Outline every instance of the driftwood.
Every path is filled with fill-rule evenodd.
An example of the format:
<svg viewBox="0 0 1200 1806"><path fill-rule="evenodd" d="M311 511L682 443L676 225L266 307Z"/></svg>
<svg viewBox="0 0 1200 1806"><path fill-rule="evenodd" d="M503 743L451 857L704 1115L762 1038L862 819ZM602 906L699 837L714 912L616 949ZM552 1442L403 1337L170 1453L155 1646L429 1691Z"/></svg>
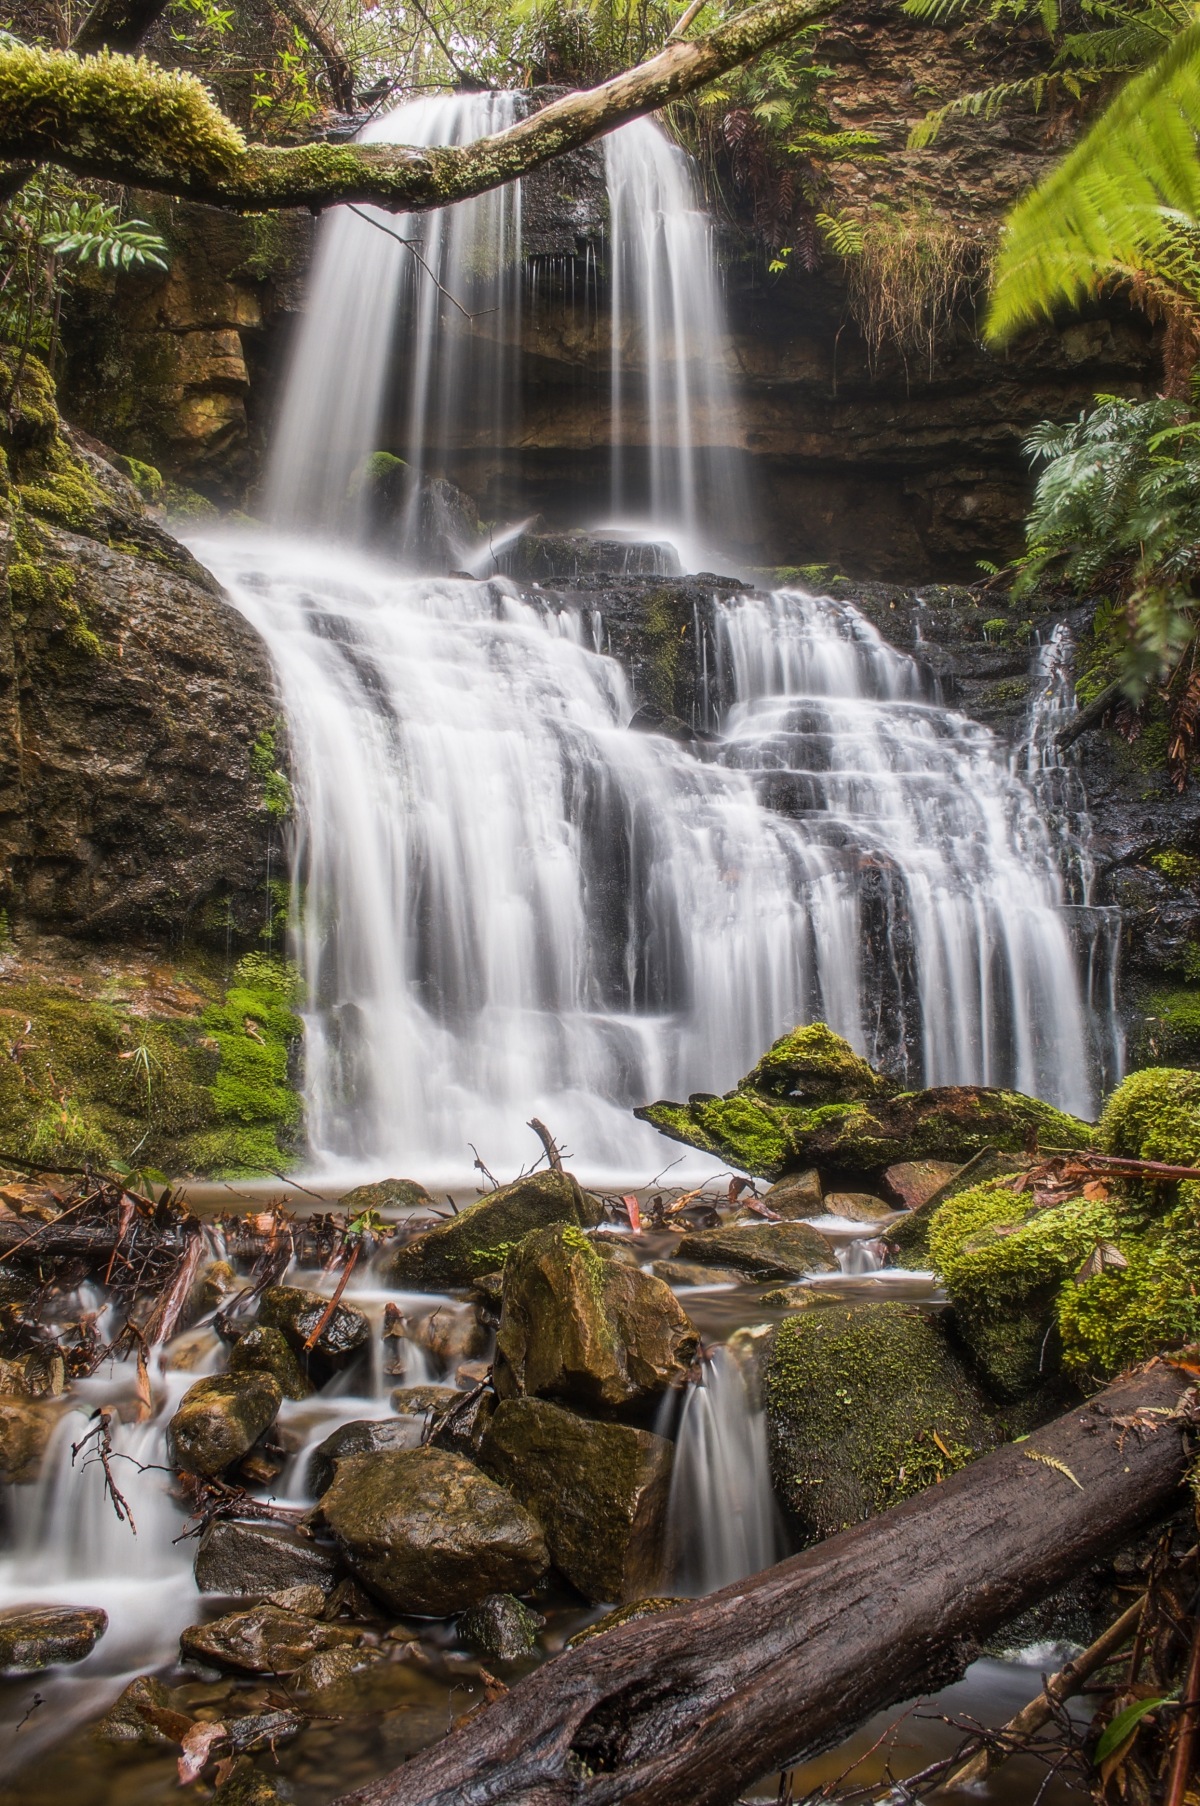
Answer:
<svg viewBox="0 0 1200 1806"><path fill-rule="evenodd" d="M1089 703L1074 716L1055 736L1057 747L1063 751L1084 734L1100 724L1109 711L1122 700L1123 686L1119 680L1110 683Z"/></svg>
<svg viewBox="0 0 1200 1806"><path fill-rule="evenodd" d="M400 1769L339 1801L338 1806L601 1806L620 1801L643 1806L728 1806L751 1779L836 1743L874 1711L959 1677L984 1638L1019 1611L1062 1585L1172 1501L1186 1469L1186 1426L1197 1416L1186 1373L1156 1362L1017 1444L1009 1444L920 1495L751 1579L702 1600L623 1626L565 1652Z"/></svg>
<svg viewBox="0 0 1200 1806"><path fill-rule="evenodd" d="M20 1217L0 1217L0 1264L11 1265L35 1264L42 1266L59 1261L81 1261L92 1267L104 1267L116 1249L127 1260L136 1255L178 1260L187 1252L200 1226L195 1219L183 1215L161 1223L138 1213L125 1225L118 1219L76 1219L66 1210L60 1217L43 1225ZM324 1216L286 1220L273 1229L244 1218L223 1224L225 1249L230 1261L250 1263L278 1246L287 1249L287 1255L305 1264L323 1264L343 1248L342 1224Z"/></svg>

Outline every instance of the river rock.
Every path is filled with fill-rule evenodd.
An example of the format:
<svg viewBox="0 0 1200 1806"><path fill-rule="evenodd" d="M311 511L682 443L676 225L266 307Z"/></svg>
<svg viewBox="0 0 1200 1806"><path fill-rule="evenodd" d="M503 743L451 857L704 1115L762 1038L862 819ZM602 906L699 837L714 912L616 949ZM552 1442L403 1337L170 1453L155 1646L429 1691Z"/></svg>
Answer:
<svg viewBox="0 0 1200 1806"><path fill-rule="evenodd" d="M58 1664L76 1663L88 1656L108 1626L107 1614L99 1608L77 1608L55 1605L31 1605L0 1610L0 1671L33 1672Z"/></svg>
<svg viewBox="0 0 1200 1806"><path fill-rule="evenodd" d="M645 1429L584 1419L550 1401L526 1397L500 1402L479 1452L481 1465L511 1489L544 1526L551 1557L559 1571L592 1602L625 1601L648 1593L660 1577L663 1539L673 1449L668 1441Z"/></svg>
<svg viewBox="0 0 1200 1806"><path fill-rule="evenodd" d="M294 1673L315 1653L358 1642L361 1633L347 1624L324 1623L265 1604L202 1624L190 1626L181 1634L180 1643L182 1657L247 1672L284 1675Z"/></svg>
<svg viewBox="0 0 1200 1806"><path fill-rule="evenodd" d="M545 1618L509 1593L497 1593L488 1596L459 1617L457 1628L460 1638L486 1658L503 1661L515 1660L533 1649L537 1634L545 1624Z"/></svg>
<svg viewBox="0 0 1200 1806"><path fill-rule="evenodd" d="M337 1462L348 1457L373 1454L386 1450L420 1447L424 1426L423 1419L413 1416L367 1420L354 1420L340 1426L315 1449L310 1458L306 1479L309 1487L319 1498L333 1482Z"/></svg>
<svg viewBox="0 0 1200 1806"><path fill-rule="evenodd" d="M928 1240L933 1219L942 1204L977 1185L1027 1169L1031 1163L1030 1157L986 1146L964 1163L954 1168L950 1177L927 1197L925 1201L905 1217L889 1225L886 1238L894 1252L898 1264L914 1269L924 1268L928 1261Z"/></svg>
<svg viewBox="0 0 1200 1806"><path fill-rule="evenodd" d="M798 1222L782 1222L775 1224L755 1224L698 1231L683 1237L678 1248L682 1258L700 1263L727 1266L754 1280L795 1279L814 1273L837 1271L837 1264L829 1240L808 1225Z"/></svg>
<svg viewBox="0 0 1200 1806"><path fill-rule="evenodd" d="M269 1373L253 1372L205 1377L188 1389L168 1427L168 1452L172 1464L183 1471L213 1477L246 1454L277 1416L283 1394L277 1380Z"/></svg>
<svg viewBox="0 0 1200 1806"><path fill-rule="evenodd" d="M409 1336L412 1341L427 1351L442 1370L453 1370L461 1364L484 1354L490 1346L490 1333L480 1324L473 1306L456 1304L440 1307L421 1321L410 1323Z"/></svg>
<svg viewBox="0 0 1200 1806"><path fill-rule="evenodd" d="M425 1187L418 1182L407 1179L390 1178L356 1187L338 1200L338 1209L353 1218L369 1210L382 1211L429 1208L435 1202Z"/></svg>
<svg viewBox="0 0 1200 1806"><path fill-rule="evenodd" d="M28 1484L38 1479L45 1451L60 1413L54 1405L26 1397L0 1395L0 1484Z"/></svg>
<svg viewBox="0 0 1200 1806"><path fill-rule="evenodd" d="M152 1714L171 1710L170 1694L164 1684L152 1675L139 1675L128 1684L93 1730L92 1735L99 1741L119 1745L139 1744L151 1747L170 1748L171 1740L154 1724Z"/></svg>
<svg viewBox="0 0 1200 1806"><path fill-rule="evenodd" d="M301 1401L312 1393L313 1387L302 1370L293 1350L280 1330L256 1323L233 1345L229 1360L229 1371L234 1374L254 1372L271 1374L277 1381L285 1398Z"/></svg>
<svg viewBox="0 0 1200 1806"><path fill-rule="evenodd" d="M769 1188L762 1202L780 1217L787 1220L802 1220L822 1215L826 1209L823 1199L823 1189L819 1172L814 1167L790 1175Z"/></svg>
<svg viewBox="0 0 1200 1806"><path fill-rule="evenodd" d="M390 1397L391 1407L400 1415L425 1419L440 1413L462 1395L458 1388L448 1385L425 1384L399 1387L393 1390Z"/></svg>
<svg viewBox="0 0 1200 1806"><path fill-rule="evenodd" d="M296 1694L313 1695L331 1691L365 1669L378 1663L383 1657L378 1649L362 1646L345 1646L319 1651L308 1659L295 1673L291 1687Z"/></svg>
<svg viewBox="0 0 1200 1806"><path fill-rule="evenodd" d="M209 1806L285 1806L285 1797L271 1778L253 1765L248 1758L241 1758L235 1765L233 1771L216 1787Z"/></svg>
<svg viewBox="0 0 1200 1806"><path fill-rule="evenodd" d="M532 1174L493 1192L397 1251L389 1265L389 1283L399 1288L435 1290L472 1283L478 1277L502 1267L509 1249L535 1229L558 1223L592 1228L602 1220L603 1210L598 1200L583 1191L574 1176L556 1170Z"/></svg>
<svg viewBox="0 0 1200 1806"><path fill-rule="evenodd" d="M335 1585L338 1564L335 1552L286 1526L253 1522L213 1519L200 1537L194 1568L196 1583L201 1593L261 1597L298 1585L316 1585L327 1596Z"/></svg>
<svg viewBox="0 0 1200 1806"><path fill-rule="evenodd" d="M522 1394L556 1397L602 1413L642 1412L673 1384L684 1382L700 1339L667 1284L619 1262L603 1260L578 1227L557 1225L530 1233L509 1255L505 1268L502 1317L496 1343L495 1386L501 1398Z"/></svg>
<svg viewBox="0 0 1200 1806"><path fill-rule="evenodd" d="M652 1270L655 1276L671 1286L695 1287L745 1283L745 1275L735 1269L706 1265L700 1262L664 1259L652 1262Z"/></svg>
<svg viewBox="0 0 1200 1806"><path fill-rule="evenodd" d="M824 1207L827 1213L860 1224L874 1224L891 1219L896 1213L894 1207L872 1194L856 1192L832 1192L826 1195Z"/></svg>
<svg viewBox="0 0 1200 1806"><path fill-rule="evenodd" d="M306 1369L316 1360L317 1371L336 1371L343 1367L371 1337L370 1322L363 1313L343 1303L336 1304L310 1351L305 1345L328 1308L330 1300L319 1293L295 1287L271 1287L264 1293L258 1313L258 1323L280 1331Z"/></svg>
<svg viewBox="0 0 1200 1806"><path fill-rule="evenodd" d="M539 1580L549 1564L542 1527L514 1497L462 1456L428 1446L346 1458L338 1462L334 1481L321 1500L321 1516L338 1543L347 1564L367 1588L395 1612L442 1616L461 1611L494 1591L525 1592Z"/></svg>
<svg viewBox="0 0 1200 1806"><path fill-rule="evenodd" d="M900 1162L887 1168L882 1177L882 1188L898 1207L911 1210L917 1209L952 1178L959 1169L954 1163L935 1159Z"/></svg>
<svg viewBox="0 0 1200 1806"><path fill-rule="evenodd" d="M931 1485L991 1446L995 1439L982 1396L936 1320L913 1305L888 1304L824 1305L788 1318L768 1338L760 1369L773 1482L801 1542L824 1539Z"/></svg>

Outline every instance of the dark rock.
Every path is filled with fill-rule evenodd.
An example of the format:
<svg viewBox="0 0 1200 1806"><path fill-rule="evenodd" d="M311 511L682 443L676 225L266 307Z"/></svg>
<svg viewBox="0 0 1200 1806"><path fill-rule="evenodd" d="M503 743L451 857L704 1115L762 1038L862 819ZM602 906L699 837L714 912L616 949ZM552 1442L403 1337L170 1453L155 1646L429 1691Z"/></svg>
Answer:
<svg viewBox="0 0 1200 1806"><path fill-rule="evenodd" d="M154 1723L150 1714L170 1709L170 1696L166 1687L154 1676L142 1674L129 1683L91 1733L100 1741L116 1744L139 1744L151 1747L171 1748L171 1741Z"/></svg>
<svg viewBox="0 0 1200 1806"><path fill-rule="evenodd" d="M229 1362L230 1374L267 1373L275 1378L285 1398L299 1400L309 1397L313 1389L288 1342L280 1330L261 1324L251 1327L232 1347Z"/></svg>
<svg viewBox="0 0 1200 1806"><path fill-rule="evenodd" d="M360 1646L347 1646L316 1652L295 1673L292 1682L293 1691L300 1695L314 1695L332 1691L365 1669L377 1664L382 1658L379 1649Z"/></svg>
<svg viewBox="0 0 1200 1806"><path fill-rule="evenodd" d="M544 1617L528 1607L510 1593L496 1593L488 1596L460 1616L457 1627L460 1638L484 1657L501 1661L512 1661L533 1650L538 1632L545 1624Z"/></svg>
<svg viewBox="0 0 1200 1806"><path fill-rule="evenodd" d="M570 581L586 575L675 576L680 573L679 558L672 544L602 536L579 530L555 533L523 532L505 545L494 557L487 575L502 573L515 579L536 582Z"/></svg>
<svg viewBox="0 0 1200 1806"><path fill-rule="evenodd" d="M317 1652L358 1642L360 1633L348 1626L318 1621L265 1604L202 1624L192 1626L183 1631L180 1642L182 1657L251 1673L292 1674Z"/></svg>
<svg viewBox="0 0 1200 1806"><path fill-rule="evenodd" d="M432 1445L473 1459L477 1458L488 1425L497 1405L496 1392L486 1385L469 1393L457 1393L458 1404L440 1416L430 1439Z"/></svg>
<svg viewBox="0 0 1200 1806"><path fill-rule="evenodd" d="M390 1401L393 1409L402 1416L426 1419L444 1410L463 1396L455 1386L427 1384L397 1387L392 1393Z"/></svg>
<svg viewBox="0 0 1200 1806"><path fill-rule="evenodd" d="M684 1236L678 1247L682 1259L732 1268L753 1279L797 1279L813 1273L837 1271L837 1263L827 1238L801 1222L781 1222L777 1224L754 1224L700 1231Z"/></svg>
<svg viewBox="0 0 1200 1806"><path fill-rule="evenodd" d="M516 1499L461 1456L430 1447L344 1458L321 1502L322 1517L341 1548L346 1563L370 1591L396 1612L440 1616L459 1612L494 1591L525 1591L539 1580L549 1564L542 1529Z"/></svg>
<svg viewBox="0 0 1200 1806"><path fill-rule="evenodd" d="M454 1370L463 1362L482 1356L490 1346L490 1333L479 1322L473 1306L455 1305L441 1306L424 1319L410 1324L409 1334L412 1341L427 1351L443 1370Z"/></svg>
<svg viewBox="0 0 1200 1806"><path fill-rule="evenodd" d="M430 1207L434 1201L424 1186L413 1180L390 1178L356 1187L338 1200L338 1208L352 1218L369 1210L384 1211Z"/></svg>
<svg viewBox="0 0 1200 1806"><path fill-rule="evenodd" d="M259 1324L281 1331L300 1361L308 1364L315 1358L328 1369L336 1370L345 1365L371 1337L370 1322L363 1313L343 1303L336 1304L310 1351L305 1345L328 1309L330 1299L317 1293L294 1287L271 1287L263 1295L258 1316Z"/></svg>
<svg viewBox="0 0 1200 1806"><path fill-rule="evenodd" d="M503 1310L497 1340L495 1383L500 1397L522 1394L559 1398L602 1413L643 1412L670 1386L683 1383L698 1346L698 1334L663 1281L599 1255L579 1228L555 1225L528 1235L509 1256L504 1271Z"/></svg>
<svg viewBox="0 0 1200 1806"><path fill-rule="evenodd" d="M50 1403L17 1396L0 1396L0 1484L28 1484L38 1479L45 1451L61 1411Z"/></svg>
<svg viewBox="0 0 1200 1806"><path fill-rule="evenodd" d="M201 1593L260 1597L297 1585L316 1585L327 1595L334 1586L338 1564L333 1551L284 1526L216 1518L208 1524L200 1539L195 1562L195 1581Z"/></svg>
<svg viewBox="0 0 1200 1806"><path fill-rule="evenodd" d="M31 1605L0 1610L0 1671L34 1672L55 1665L81 1661L90 1653L109 1625L107 1615L102 1609Z"/></svg>
<svg viewBox="0 0 1200 1806"><path fill-rule="evenodd" d="M246 1758L242 1758L228 1777L217 1786L211 1800L211 1806L285 1806L285 1797L270 1777L257 1768Z"/></svg>
<svg viewBox="0 0 1200 1806"><path fill-rule="evenodd" d="M821 1215L824 1211L823 1188L819 1172L815 1168L788 1175L790 1176L769 1188L763 1200L764 1204L783 1219L800 1220Z"/></svg>
<svg viewBox="0 0 1200 1806"><path fill-rule="evenodd" d="M306 1476L306 1484L319 1498L333 1482L337 1462L351 1456L374 1454L384 1450L413 1448L420 1445L424 1424L420 1418L410 1416L371 1420L354 1420L339 1427L313 1451Z"/></svg>
<svg viewBox="0 0 1200 1806"><path fill-rule="evenodd" d="M591 1228L600 1222L603 1212L599 1202L583 1191L572 1175L555 1171L538 1172L497 1190L397 1251L388 1268L389 1283L399 1288L436 1289L470 1284L479 1276L501 1267L510 1248L532 1231L558 1222Z"/></svg>
<svg viewBox="0 0 1200 1806"><path fill-rule="evenodd" d="M587 1420L543 1399L521 1398L501 1402L492 1420L480 1453L481 1464L514 1492L543 1525L552 1560L565 1577L593 1602L624 1601L647 1593L659 1577L673 1445L645 1429Z"/></svg>
<svg viewBox="0 0 1200 1806"><path fill-rule="evenodd" d="M996 1441L981 1394L962 1361L953 1353L939 1324L914 1306L892 1304L824 1305L790 1317L770 1336L761 1368L772 1478L798 1536L807 1543L829 1536L931 1485L988 1448Z"/></svg>
<svg viewBox="0 0 1200 1806"><path fill-rule="evenodd" d="M954 1177L957 1169L954 1163L936 1160L922 1160L913 1162L902 1162L888 1168L882 1175L882 1185L885 1192L900 1207L915 1211Z"/></svg>
<svg viewBox="0 0 1200 1806"><path fill-rule="evenodd" d="M655 1276L673 1287L713 1286L719 1284L744 1284L747 1276L731 1267L724 1268L691 1261L665 1259L653 1262L652 1269Z"/></svg>
<svg viewBox="0 0 1200 1806"><path fill-rule="evenodd" d="M182 1471L208 1476L215 1475L246 1454L277 1416L283 1395L277 1380L270 1373L250 1372L240 1374L211 1376L198 1381L185 1393L167 1429L169 1458Z"/></svg>
<svg viewBox="0 0 1200 1806"><path fill-rule="evenodd" d="M874 1195L856 1192L831 1192L825 1197L824 1206L828 1214L861 1224L873 1224L888 1220L896 1215L895 1208Z"/></svg>
<svg viewBox="0 0 1200 1806"><path fill-rule="evenodd" d="M302 1583L283 1588L270 1594L264 1602L284 1611L306 1617L319 1618L324 1616L327 1601L325 1589L313 1583Z"/></svg>

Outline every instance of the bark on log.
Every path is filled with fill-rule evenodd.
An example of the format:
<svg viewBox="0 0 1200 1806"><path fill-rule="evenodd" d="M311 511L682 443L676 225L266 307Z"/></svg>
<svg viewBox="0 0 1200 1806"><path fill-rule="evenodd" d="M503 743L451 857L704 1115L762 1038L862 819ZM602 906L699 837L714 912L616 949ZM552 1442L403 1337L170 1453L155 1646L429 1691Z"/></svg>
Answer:
<svg viewBox="0 0 1200 1806"><path fill-rule="evenodd" d="M1189 1389L1186 1374L1160 1363L1115 1385L1019 1444L1007 1445L921 1495L757 1576L695 1603L611 1631L557 1657L458 1729L390 1775L343 1798L336 1806L601 1806L620 1801L643 1806L727 1806L750 1780L840 1740L871 1713L960 1676L983 1638L1020 1610L1059 1587L1171 1500L1184 1475L1187 1456L1180 1420L1166 1421Z"/></svg>
<svg viewBox="0 0 1200 1806"><path fill-rule="evenodd" d="M657 56L593 89L569 94L501 133L462 146L426 147L315 143L285 148L249 144L195 78L122 57L83 58L12 43L0 47L0 158L48 161L86 175L244 212L301 206L316 211L341 203L372 203L391 212L437 209L512 181L572 149L684 96L837 9L837 0L761 0L698 39L670 43Z"/></svg>
<svg viewBox="0 0 1200 1806"><path fill-rule="evenodd" d="M1124 689L1120 681L1113 681L1071 719L1055 736L1056 744L1060 750L1065 750L1084 734L1100 724L1109 711L1121 701Z"/></svg>
<svg viewBox="0 0 1200 1806"><path fill-rule="evenodd" d="M138 1254L177 1260L187 1249L197 1226L192 1220L161 1225L135 1216L124 1236L119 1237L116 1223L74 1220L65 1213L62 1219L42 1225L20 1218L0 1218L0 1262L7 1267L36 1264L45 1269L57 1261L81 1260L93 1267L104 1268L116 1247L127 1257L135 1246ZM324 1261L337 1246L341 1232L318 1219L296 1219L288 1229L295 1258L306 1264L310 1260ZM225 1225L225 1249L230 1260L246 1263L254 1261L280 1239L242 1222Z"/></svg>
<svg viewBox="0 0 1200 1806"><path fill-rule="evenodd" d="M166 9L171 0L98 0L83 21L72 42L72 50L81 55L95 53L105 49L125 53L135 51Z"/></svg>

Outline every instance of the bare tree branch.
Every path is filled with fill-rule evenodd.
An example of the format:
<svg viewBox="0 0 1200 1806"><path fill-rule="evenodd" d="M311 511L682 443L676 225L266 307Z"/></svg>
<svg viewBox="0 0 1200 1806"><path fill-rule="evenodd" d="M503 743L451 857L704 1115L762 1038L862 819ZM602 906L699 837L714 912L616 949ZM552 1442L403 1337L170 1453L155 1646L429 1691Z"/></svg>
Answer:
<svg viewBox="0 0 1200 1806"><path fill-rule="evenodd" d="M79 56L104 50L129 53L136 50L165 10L171 0L98 0L83 21L72 42L72 48Z"/></svg>

